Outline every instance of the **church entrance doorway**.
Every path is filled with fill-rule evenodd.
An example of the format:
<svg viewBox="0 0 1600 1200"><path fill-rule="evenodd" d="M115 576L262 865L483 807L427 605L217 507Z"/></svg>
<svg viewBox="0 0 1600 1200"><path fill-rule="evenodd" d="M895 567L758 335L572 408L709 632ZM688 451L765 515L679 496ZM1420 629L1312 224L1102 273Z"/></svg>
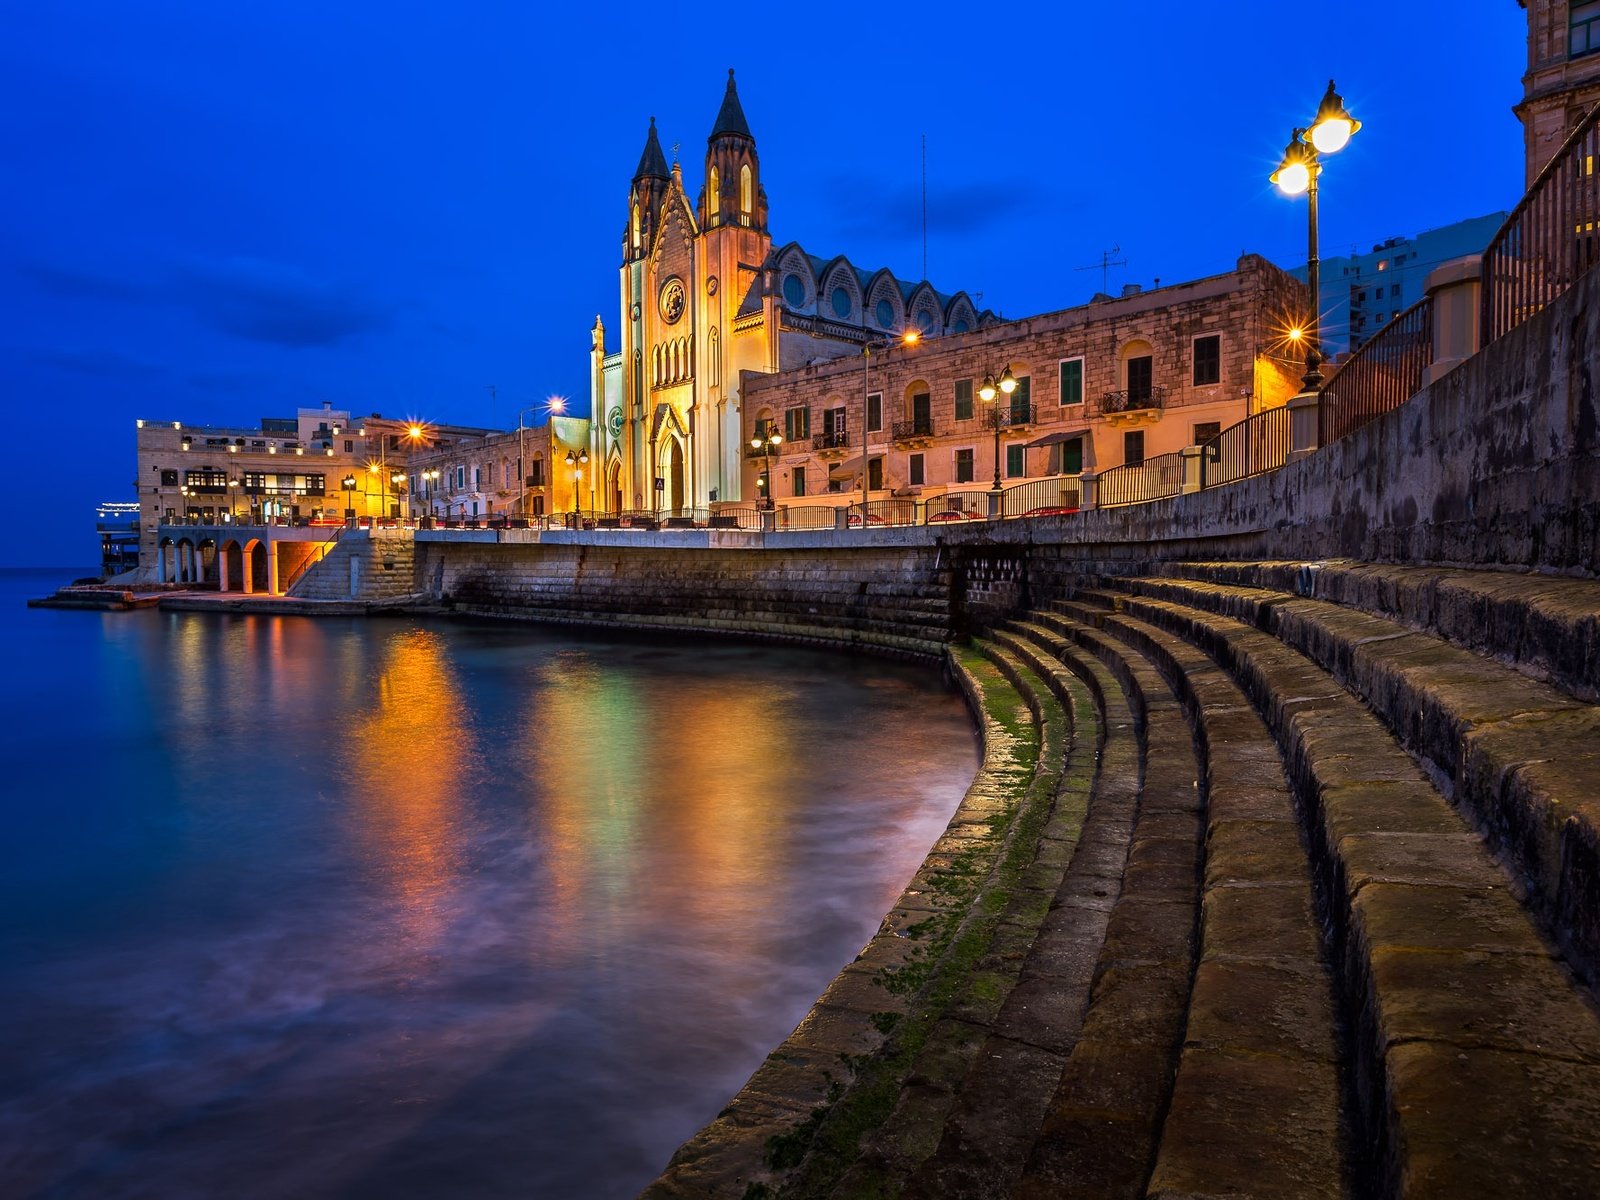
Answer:
<svg viewBox="0 0 1600 1200"><path fill-rule="evenodd" d="M666 496L672 510L681 510L685 505L684 457L681 443L675 438L669 438L667 448L667 459L664 472L666 483Z"/></svg>
<svg viewBox="0 0 1600 1200"><path fill-rule="evenodd" d="M621 464L613 460L607 468L605 494L608 511L614 513L620 513L623 508L623 492L621 478Z"/></svg>

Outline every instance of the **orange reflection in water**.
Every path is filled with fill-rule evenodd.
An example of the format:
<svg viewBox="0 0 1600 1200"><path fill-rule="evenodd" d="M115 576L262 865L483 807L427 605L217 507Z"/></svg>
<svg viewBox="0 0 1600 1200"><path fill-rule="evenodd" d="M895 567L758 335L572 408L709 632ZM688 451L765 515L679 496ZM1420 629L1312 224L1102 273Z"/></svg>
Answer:
<svg viewBox="0 0 1600 1200"><path fill-rule="evenodd" d="M750 893L767 879L782 845L787 814L769 800L781 782L801 768L780 728L783 689L720 673L713 683L682 675L663 679L651 673L644 684L632 672L598 664L583 651L567 651L541 667L537 709L530 711L526 773L540 781L542 838L550 880L550 950L567 946L566 934L582 920L638 908L640 891L677 896L677 916L716 928L719 938L738 937L739 923L729 926L719 898Z"/></svg>
<svg viewBox="0 0 1600 1200"><path fill-rule="evenodd" d="M428 630L416 629L395 634L385 643L385 659L370 706L352 720L353 737L346 743L346 777L350 790L350 809L373 852L373 864L402 908L404 925L418 948L436 939L448 918L442 909L457 873L458 839L456 799L475 755L471 728L461 715L465 706L451 672L443 639Z"/></svg>

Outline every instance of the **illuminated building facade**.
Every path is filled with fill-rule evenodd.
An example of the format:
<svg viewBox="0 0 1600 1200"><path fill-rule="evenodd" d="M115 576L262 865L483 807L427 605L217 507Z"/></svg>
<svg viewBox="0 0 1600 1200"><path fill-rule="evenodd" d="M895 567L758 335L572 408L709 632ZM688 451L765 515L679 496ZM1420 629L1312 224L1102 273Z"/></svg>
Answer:
<svg viewBox="0 0 1600 1200"><path fill-rule="evenodd" d="M1514 109L1524 128L1526 159L1525 183L1530 185L1586 113L1600 101L1600 0L1518 0L1528 16L1528 69L1524 77L1524 98Z"/></svg>
<svg viewBox="0 0 1600 1200"><path fill-rule="evenodd" d="M413 499L412 514L443 520L483 520L503 516L536 518L577 509L592 510L597 485L588 460L576 461L587 454L591 431L589 419L552 415L544 425L457 440L417 451L408 460L409 485Z"/></svg>
<svg viewBox="0 0 1600 1200"><path fill-rule="evenodd" d="M995 476L994 410L1000 410L999 473L1004 488L1039 479L1098 472L1197 444L1255 412L1280 405L1299 390L1304 354L1288 336L1308 312L1305 285L1259 256L1245 254L1231 273L1145 291L1132 284L1118 297L1100 296L1086 305L928 340L873 355L869 375L862 355L745 379L744 442L773 427L785 437L771 466L771 494L778 504L859 502L864 481L869 500L971 494L972 502L953 504L972 512ZM1010 370L1016 389L985 404L981 382ZM746 457L746 492L753 495L766 459Z"/></svg>
<svg viewBox="0 0 1600 1200"><path fill-rule="evenodd" d="M607 350L605 324L597 317L591 333L591 460L597 509L604 511L698 508L751 495L742 463L741 381L745 372L772 373L843 356L859 358L862 344L916 327L927 337L976 330L993 316L978 313L965 293L942 294L926 283L901 282L885 270L863 271L841 257L822 259L791 243L774 249L759 158L730 70L725 95L707 142L703 186L691 200L679 163L668 164L652 121L630 189L622 244L620 346Z"/></svg>

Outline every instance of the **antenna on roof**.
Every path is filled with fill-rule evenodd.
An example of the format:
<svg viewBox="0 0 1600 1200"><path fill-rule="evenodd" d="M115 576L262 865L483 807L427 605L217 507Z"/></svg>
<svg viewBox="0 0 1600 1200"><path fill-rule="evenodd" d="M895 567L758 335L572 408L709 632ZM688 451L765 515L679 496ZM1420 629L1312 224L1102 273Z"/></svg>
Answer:
<svg viewBox="0 0 1600 1200"><path fill-rule="evenodd" d="M927 253L928 241L927 196L927 159L926 134L922 133L921 141L922 201L923 248L922 277L924 281L928 279Z"/></svg>
<svg viewBox="0 0 1600 1200"><path fill-rule="evenodd" d="M1103 252L1099 263L1075 268L1076 272L1097 269L1102 270L1102 292L1108 291L1109 267L1114 266L1127 266L1127 259L1115 259L1114 256L1120 253L1120 245L1116 244L1108 250Z"/></svg>

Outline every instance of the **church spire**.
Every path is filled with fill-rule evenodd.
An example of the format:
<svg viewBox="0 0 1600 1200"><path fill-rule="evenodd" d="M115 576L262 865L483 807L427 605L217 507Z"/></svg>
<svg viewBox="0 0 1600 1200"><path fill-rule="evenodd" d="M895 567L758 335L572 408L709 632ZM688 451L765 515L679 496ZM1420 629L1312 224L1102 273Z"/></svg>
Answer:
<svg viewBox="0 0 1600 1200"><path fill-rule="evenodd" d="M657 135L654 116L652 116L645 146L637 169L633 178L635 183L644 178L668 179L668 170L664 155Z"/></svg>
<svg viewBox="0 0 1600 1200"><path fill-rule="evenodd" d="M753 140L737 94L734 77L734 70L730 67L727 86L724 98L708 141L727 135L736 135Z"/></svg>

